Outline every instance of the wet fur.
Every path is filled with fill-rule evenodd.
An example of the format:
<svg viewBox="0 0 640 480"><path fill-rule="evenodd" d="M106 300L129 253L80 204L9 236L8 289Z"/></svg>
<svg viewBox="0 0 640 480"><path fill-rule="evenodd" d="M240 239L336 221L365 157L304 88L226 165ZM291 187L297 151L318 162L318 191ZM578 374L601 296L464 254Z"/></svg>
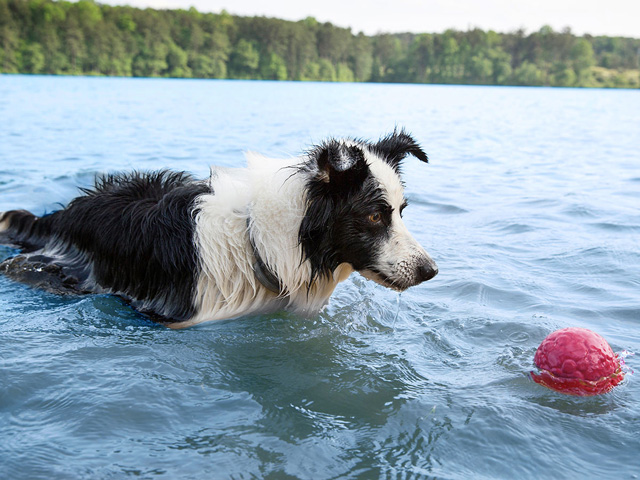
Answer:
<svg viewBox="0 0 640 480"><path fill-rule="evenodd" d="M168 171L101 176L92 189L86 189L64 209L39 218L24 210L0 213L0 242L21 248L21 253L0 263L0 269L11 278L57 293L111 293L121 296L140 311L173 327L183 327L206 321L286 308L304 315L314 314L327 302L336 285L355 270L385 286L402 290L432 277L438 271L433 262L406 230L399 216L405 204L399 177L401 159L410 154L425 162L428 158L412 137L404 132L396 132L374 143L355 140L329 140L294 160L275 160L249 154L249 169L213 168L211 178L199 182L186 173ZM282 291L272 292L258 281L253 265L257 256L277 275Z"/></svg>

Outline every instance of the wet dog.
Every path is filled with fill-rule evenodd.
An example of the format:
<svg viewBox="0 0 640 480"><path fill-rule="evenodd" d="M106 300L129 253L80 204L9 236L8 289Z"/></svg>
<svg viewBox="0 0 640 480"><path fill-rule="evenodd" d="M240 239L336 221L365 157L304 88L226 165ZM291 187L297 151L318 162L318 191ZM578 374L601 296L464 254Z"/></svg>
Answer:
<svg viewBox="0 0 640 480"><path fill-rule="evenodd" d="M276 160L248 153L248 169L212 168L210 178L198 181L185 173L165 171L102 176L64 209L39 218L24 210L0 213L0 242L21 248L21 253L2 262L0 269L9 277L59 294L108 293L123 297L136 309L175 329L209 321L286 309L308 316L317 313L328 301L337 284L355 272L386 287L401 291L436 276L438 267L406 229L401 216L406 204L399 166L407 154L427 163L427 155L409 134L397 131L375 142L347 139L330 139L294 159Z"/></svg>

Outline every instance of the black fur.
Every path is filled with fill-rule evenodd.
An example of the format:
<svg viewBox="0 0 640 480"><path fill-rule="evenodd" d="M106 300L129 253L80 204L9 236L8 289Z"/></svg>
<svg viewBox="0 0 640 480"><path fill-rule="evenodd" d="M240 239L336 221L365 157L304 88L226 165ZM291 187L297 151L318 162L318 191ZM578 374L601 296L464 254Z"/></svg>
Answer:
<svg viewBox="0 0 640 480"><path fill-rule="evenodd" d="M211 191L207 183L194 181L188 174L163 171L149 174L136 172L126 175L111 175L99 178L93 189L82 190L86 194L75 199L64 209L39 219L25 211L6 212L10 219L10 229L4 234L12 242L34 253L10 259L3 264L7 273L26 282L29 278L20 278L19 272L29 271L31 266L39 262L51 270L51 274L62 278L53 288L66 286L80 294L89 291L108 291L121 295L141 311L158 315L166 321L179 321L190 317L194 312L192 301L199 269L196 248L194 244L194 200L200 195Z"/></svg>
<svg viewBox="0 0 640 480"><path fill-rule="evenodd" d="M402 130L381 139L375 144L354 140L355 145L347 146L336 140L329 140L308 153L309 162L304 168L310 177L307 186L307 210L299 231L299 237L304 259L309 259L312 269L312 280L319 276L328 276L343 262L350 263L355 270L373 269L379 260L376 246L389 237L387 228L391 222L392 207L385 201L381 190L376 184L365 159L363 149L367 149L381 157L399 173L401 162L409 153L426 162L428 157L412 137ZM379 212L383 220L377 223L370 222L369 216Z"/></svg>
<svg viewBox="0 0 640 480"><path fill-rule="evenodd" d="M51 223L41 220L45 217L39 218L25 210L6 211L0 218L0 222L8 218L10 222L10 230L0 233L0 244L11 245L16 246L26 253L43 247L50 238L50 232Z"/></svg>
<svg viewBox="0 0 640 480"><path fill-rule="evenodd" d="M381 191L372 184L369 169L366 165L354 167L354 171L347 170L336 175L338 183L349 187L344 189L338 188L322 174L320 178L312 178L307 184L307 209L299 231L299 240L304 258L309 260L312 268L311 281L320 276L329 276L338 265L346 261L353 264L356 269L366 262L372 251L356 252L353 245L365 246L355 238L371 239L365 234L368 213L373 213L376 203L383 203ZM365 184L371 187L366 189ZM350 173L354 173L352 179ZM360 211L364 207L366 211Z"/></svg>
<svg viewBox="0 0 640 480"><path fill-rule="evenodd" d="M410 154L424 162L428 162L427 154L423 151L412 136L408 134L403 130L399 132L395 131L387 136L380 139L377 143L370 146L370 150L385 159L395 170L399 174L401 173L400 166L403 159Z"/></svg>

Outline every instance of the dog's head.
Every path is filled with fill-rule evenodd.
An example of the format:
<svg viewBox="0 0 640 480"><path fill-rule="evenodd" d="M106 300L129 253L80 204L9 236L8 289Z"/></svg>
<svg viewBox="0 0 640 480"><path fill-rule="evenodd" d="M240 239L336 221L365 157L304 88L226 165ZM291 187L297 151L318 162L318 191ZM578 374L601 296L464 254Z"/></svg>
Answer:
<svg viewBox="0 0 640 480"><path fill-rule="evenodd" d="M427 163L427 156L411 136L403 131L394 132L375 143L352 140L330 140L310 151L302 171L307 177L307 209L298 234L304 257L311 262L312 277L329 276L341 263L347 263L364 276L384 286L401 291L434 277L438 272L436 264L408 231L402 219L402 211L407 205L400 176L401 161L410 154Z"/></svg>

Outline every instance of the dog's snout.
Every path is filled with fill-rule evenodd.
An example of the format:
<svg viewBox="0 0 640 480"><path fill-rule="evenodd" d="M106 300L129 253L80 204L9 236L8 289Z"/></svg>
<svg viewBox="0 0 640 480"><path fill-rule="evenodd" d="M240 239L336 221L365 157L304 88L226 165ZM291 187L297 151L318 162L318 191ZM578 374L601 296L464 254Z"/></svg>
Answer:
<svg viewBox="0 0 640 480"><path fill-rule="evenodd" d="M419 282L423 282L431 279L436 276L438 272L438 268L436 264L432 261L425 261L417 267L417 278Z"/></svg>

